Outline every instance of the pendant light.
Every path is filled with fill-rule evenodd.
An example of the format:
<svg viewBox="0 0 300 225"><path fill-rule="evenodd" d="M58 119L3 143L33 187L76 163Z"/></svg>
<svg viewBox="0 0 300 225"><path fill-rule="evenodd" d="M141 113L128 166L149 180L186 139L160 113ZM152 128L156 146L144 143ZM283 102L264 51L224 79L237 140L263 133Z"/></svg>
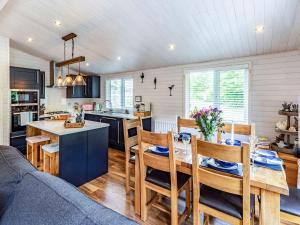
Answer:
<svg viewBox="0 0 300 225"><path fill-rule="evenodd" d="M69 64L68 67L68 72L64 80L63 85L64 86L68 87L69 86L73 86L73 80L71 76L70 77L69 68Z"/></svg>
<svg viewBox="0 0 300 225"><path fill-rule="evenodd" d="M80 61L79 64L79 70L78 74L74 80L72 84L74 86L86 86L86 83L83 77L80 72Z"/></svg>
<svg viewBox="0 0 300 225"><path fill-rule="evenodd" d="M60 72L59 76L57 77L55 86L59 88L65 87L64 86L64 80L62 76L63 72L63 67L59 68L61 69Z"/></svg>

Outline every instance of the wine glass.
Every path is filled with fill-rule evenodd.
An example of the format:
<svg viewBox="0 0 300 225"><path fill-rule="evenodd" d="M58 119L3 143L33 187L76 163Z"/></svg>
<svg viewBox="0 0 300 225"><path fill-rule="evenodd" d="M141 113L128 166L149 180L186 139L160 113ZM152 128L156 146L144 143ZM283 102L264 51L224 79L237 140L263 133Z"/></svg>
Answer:
<svg viewBox="0 0 300 225"><path fill-rule="evenodd" d="M258 142L258 137L256 136L252 136L249 138L250 148L251 155L252 161L252 165L254 169L255 164L255 160L257 155L256 152L256 146Z"/></svg>
<svg viewBox="0 0 300 225"><path fill-rule="evenodd" d="M184 145L185 150L184 153L185 154L187 154L188 143L189 145L191 138L189 135L183 135L182 137L182 141Z"/></svg>

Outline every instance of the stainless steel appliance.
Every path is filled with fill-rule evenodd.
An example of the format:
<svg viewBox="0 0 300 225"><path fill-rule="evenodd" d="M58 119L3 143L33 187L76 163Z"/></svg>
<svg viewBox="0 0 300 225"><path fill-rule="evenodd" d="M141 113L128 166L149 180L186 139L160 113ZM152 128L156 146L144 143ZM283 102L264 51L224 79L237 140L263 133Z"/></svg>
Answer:
<svg viewBox="0 0 300 225"><path fill-rule="evenodd" d="M29 90L11 89L11 128L10 141L10 145L15 147L19 149L22 153L26 154L26 125L28 122L35 121L39 120L39 90Z"/></svg>
<svg viewBox="0 0 300 225"><path fill-rule="evenodd" d="M11 106L15 106L34 105L38 105L39 103L39 92L38 90L24 89L25 90L19 89L11 89Z"/></svg>

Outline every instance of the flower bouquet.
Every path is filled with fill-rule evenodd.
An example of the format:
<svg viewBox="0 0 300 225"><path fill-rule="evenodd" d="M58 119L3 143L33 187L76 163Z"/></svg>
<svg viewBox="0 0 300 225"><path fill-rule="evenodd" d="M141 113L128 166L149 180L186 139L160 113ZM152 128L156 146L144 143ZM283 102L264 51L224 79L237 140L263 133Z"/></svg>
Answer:
<svg viewBox="0 0 300 225"><path fill-rule="evenodd" d="M195 119L198 126L200 130L204 137L205 142L206 141L211 141L216 131L220 131L223 126L225 125L221 116L222 112L222 111L217 108L210 107L208 108L204 108L200 110L196 109L192 112L191 117Z"/></svg>

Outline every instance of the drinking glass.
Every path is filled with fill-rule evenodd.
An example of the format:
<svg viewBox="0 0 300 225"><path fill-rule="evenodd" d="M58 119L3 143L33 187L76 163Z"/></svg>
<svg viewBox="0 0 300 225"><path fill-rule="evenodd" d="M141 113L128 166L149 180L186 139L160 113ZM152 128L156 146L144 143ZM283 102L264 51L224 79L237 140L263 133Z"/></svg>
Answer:
<svg viewBox="0 0 300 225"><path fill-rule="evenodd" d="M250 148L251 155L252 161L252 165L254 169L255 164L255 160L257 155L256 152L256 146L258 142L258 137L256 136L252 136L249 138Z"/></svg>
<svg viewBox="0 0 300 225"><path fill-rule="evenodd" d="M188 145L190 142L191 137L188 135L183 135L182 137L182 141L185 147L184 146L185 149L184 154L187 154L187 151Z"/></svg>

